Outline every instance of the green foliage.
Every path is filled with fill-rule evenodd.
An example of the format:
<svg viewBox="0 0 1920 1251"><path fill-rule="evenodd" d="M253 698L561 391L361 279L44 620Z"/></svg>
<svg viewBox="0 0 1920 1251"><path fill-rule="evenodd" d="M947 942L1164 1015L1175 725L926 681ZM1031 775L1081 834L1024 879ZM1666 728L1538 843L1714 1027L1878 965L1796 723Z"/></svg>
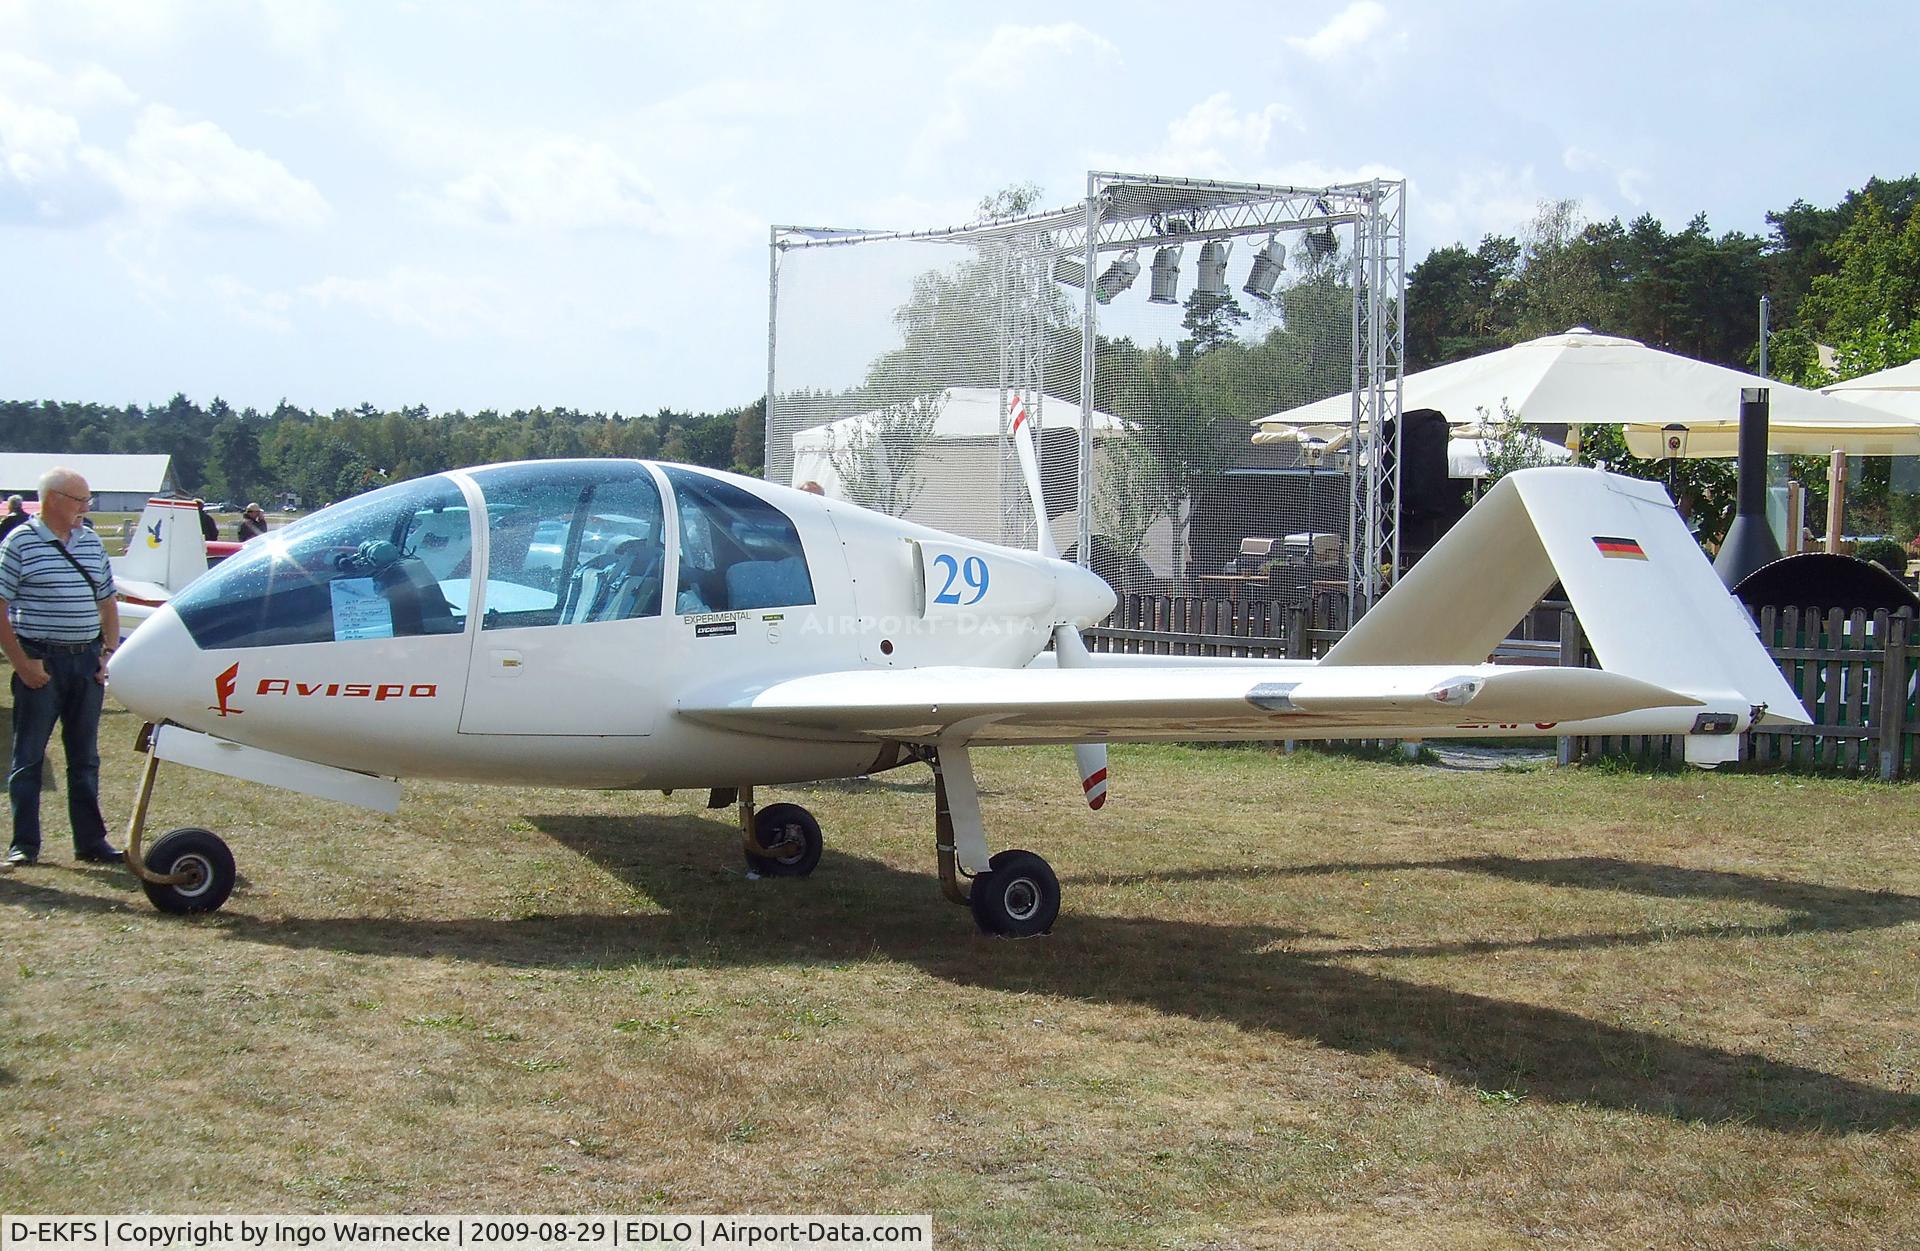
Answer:
<svg viewBox="0 0 1920 1251"><path fill-rule="evenodd" d="M1422 369L1479 355L1503 346L1514 319L1513 311L1520 246L1512 237L1486 235L1472 254L1459 244L1437 249L1408 273L1406 348L1410 369Z"/></svg>
<svg viewBox="0 0 1920 1251"><path fill-rule="evenodd" d="M1685 521L1702 543L1718 546L1731 522L1737 502L1737 463L1730 459L1685 459L1671 462L1638 458L1628 452L1619 425L1587 426L1582 432L1578 454L1580 464L1602 464L1615 473L1661 483L1667 487Z"/></svg>
<svg viewBox="0 0 1920 1251"><path fill-rule="evenodd" d="M763 451L763 402L712 414L682 414L664 410L648 418L560 408L433 415L423 404L384 412L368 404L323 415L282 402L270 413L234 409L216 397L205 409L181 394L162 406L112 408L90 403L0 401L0 450L44 452L169 453L182 490L209 498L268 501L290 491L314 507L390 482L475 464L544 457L666 457L714 467L757 472Z"/></svg>
<svg viewBox="0 0 1920 1251"><path fill-rule="evenodd" d="M842 484L845 497L856 504L893 516L905 515L926 484L917 467L935 438L935 430L948 395L943 391L887 405L854 421L845 434L829 444L829 459Z"/></svg>
<svg viewBox="0 0 1920 1251"><path fill-rule="evenodd" d="M1231 295L1209 294L1196 289L1187 300L1182 325L1189 335L1180 344L1182 355L1204 353L1234 341L1236 328L1249 317Z"/></svg>
<svg viewBox="0 0 1920 1251"><path fill-rule="evenodd" d="M1897 577L1904 576L1907 559L1907 549L1902 543L1889 539L1879 539L1859 544L1854 554L1859 559L1876 563Z"/></svg>
<svg viewBox="0 0 1920 1251"><path fill-rule="evenodd" d="M1799 324L1836 347L1846 361L1840 373L1844 377L1885 367L1886 360L1888 340L1902 341L1920 313L1920 214L1910 212L1901 224L1871 191L1864 195L1851 222L1824 251L1832 269L1814 276L1808 296L1800 310Z"/></svg>
<svg viewBox="0 0 1920 1251"><path fill-rule="evenodd" d="M1543 466L1553 463L1547 456L1544 440L1536 433L1526 427L1503 398L1499 417L1493 417L1483 408L1479 410L1485 434L1480 440L1480 449L1488 471L1482 482L1483 487L1489 487L1507 474L1517 470Z"/></svg>

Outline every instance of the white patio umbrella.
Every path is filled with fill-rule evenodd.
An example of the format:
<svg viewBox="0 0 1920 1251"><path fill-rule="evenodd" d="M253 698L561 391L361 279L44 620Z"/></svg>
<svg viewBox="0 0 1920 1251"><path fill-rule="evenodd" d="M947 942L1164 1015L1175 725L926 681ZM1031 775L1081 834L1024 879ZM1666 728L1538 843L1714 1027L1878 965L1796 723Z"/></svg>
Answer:
<svg viewBox="0 0 1920 1251"><path fill-rule="evenodd" d="M1740 389L1762 385L1771 388L1770 450L1810 454L1841 449L1860 454L1920 453L1920 423L1770 380L1576 327L1572 330L1408 375L1403 380L1402 410L1437 409L1454 425L1501 417L1503 405L1531 425L1622 424L1630 450L1640 456L1663 456L1668 424L1686 425L1685 456L1736 456ZM1353 403L1350 393L1276 414L1255 424L1322 425L1347 423Z"/></svg>
<svg viewBox="0 0 1920 1251"><path fill-rule="evenodd" d="M1822 389L1822 394L1915 420L1920 420L1920 359L1912 362L1841 382Z"/></svg>
<svg viewBox="0 0 1920 1251"><path fill-rule="evenodd" d="M1448 477L1459 479L1480 479L1488 476L1486 443L1493 437L1493 430L1475 423L1453 427L1447 446ZM1269 423L1252 436L1254 444L1298 444L1304 447L1317 447L1324 455L1345 451L1349 441L1350 428L1322 425L1301 427ZM1539 440L1541 458L1548 464L1569 463L1574 453L1560 444L1543 438Z"/></svg>

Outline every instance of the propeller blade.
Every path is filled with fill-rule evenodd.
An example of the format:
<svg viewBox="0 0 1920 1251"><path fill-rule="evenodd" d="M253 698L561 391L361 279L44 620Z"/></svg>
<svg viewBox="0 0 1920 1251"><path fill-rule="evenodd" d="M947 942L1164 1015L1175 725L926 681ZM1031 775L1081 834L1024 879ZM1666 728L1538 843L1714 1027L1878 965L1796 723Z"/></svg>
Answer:
<svg viewBox="0 0 1920 1251"><path fill-rule="evenodd" d="M1090 808L1097 810L1103 807L1108 794L1108 749L1105 743L1075 744L1074 751L1084 793ZM1069 623L1056 626L1054 633L1056 663L1062 668L1086 668L1092 665L1090 655L1077 628Z"/></svg>
<svg viewBox="0 0 1920 1251"><path fill-rule="evenodd" d="M1107 745L1103 743L1075 744L1074 751L1084 793L1091 809L1098 810L1104 806L1108 791Z"/></svg>
<svg viewBox="0 0 1920 1251"><path fill-rule="evenodd" d="M1011 422L1009 432L1014 443L1035 515L1038 538L1037 547L1039 553L1050 558L1058 558L1059 553L1048 525L1036 448L1028 412L1023 397L1017 392L1012 395L1010 407Z"/></svg>

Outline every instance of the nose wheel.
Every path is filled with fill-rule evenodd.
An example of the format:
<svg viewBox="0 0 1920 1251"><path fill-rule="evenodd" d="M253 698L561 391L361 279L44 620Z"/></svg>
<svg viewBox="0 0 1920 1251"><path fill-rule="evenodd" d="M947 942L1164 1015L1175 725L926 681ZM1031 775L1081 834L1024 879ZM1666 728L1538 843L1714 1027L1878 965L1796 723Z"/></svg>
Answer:
<svg viewBox="0 0 1920 1251"><path fill-rule="evenodd" d="M823 850L823 836L818 822L806 808L793 803L778 803L756 810L751 787L741 789L739 802L740 822L743 834L743 854L751 873L766 877L803 877L811 874L818 864Z"/></svg>
<svg viewBox="0 0 1920 1251"><path fill-rule="evenodd" d="M161 911L181 915L210 912L218 909L228 898L236 881L236 865L230 850L221 838L204 828L179 828L158 839L145 856L141 884L150 901Z"/></svg>
<svg viewBox="0 0 1920 1251"><path fill-rule="evenodd" d="M223 840L209 830L191 827L177 829L159 838L143 857L140 844L160 759L153 750L153 726L143 727L137 746L146 756L126 839L126 863L141 880L142 888L157 909L180 916L216 911L228 899L237 879L234 856Z"/></svg>

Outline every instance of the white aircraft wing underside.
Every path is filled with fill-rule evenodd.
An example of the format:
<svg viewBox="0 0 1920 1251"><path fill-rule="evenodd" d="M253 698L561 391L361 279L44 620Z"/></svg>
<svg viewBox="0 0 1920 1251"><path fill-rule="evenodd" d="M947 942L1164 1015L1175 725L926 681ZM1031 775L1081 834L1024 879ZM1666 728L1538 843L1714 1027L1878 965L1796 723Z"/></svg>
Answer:
<svg viewBox="0 0 1920 1251"><path fill-rule="evenodd" d="M1015 670L955 667L825 673L782 681L728 698L682 700L679 714L711 725L779 737L838 737L927 742L954 735L978 745L1208 738L1262 740L1327 737L1369 737L1368 731L1458 730L1498 723L1555 723L1586 720L1654 708L1681 710L1699 707L1702 701L1631 677L1599 670L1490 666L1398 666L1284 669L1258 665L1173 669Z"/></svg>

